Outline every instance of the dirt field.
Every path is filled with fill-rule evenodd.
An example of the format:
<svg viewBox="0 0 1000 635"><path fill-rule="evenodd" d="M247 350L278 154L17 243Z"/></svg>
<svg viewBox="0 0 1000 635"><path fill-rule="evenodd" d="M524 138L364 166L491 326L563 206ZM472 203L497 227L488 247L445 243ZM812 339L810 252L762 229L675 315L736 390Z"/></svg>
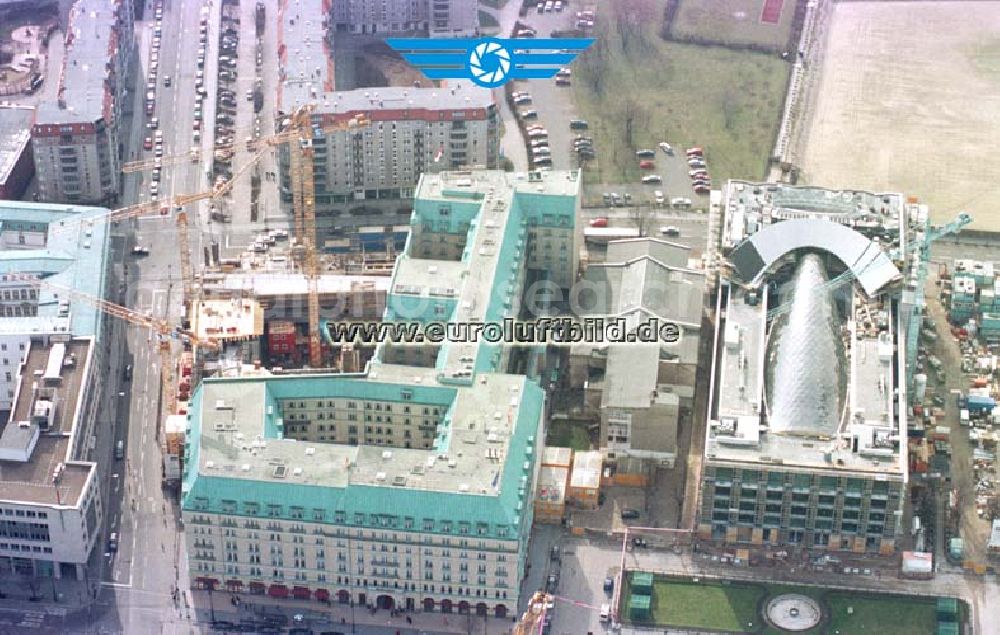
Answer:
<svg viewBox="0 0 1000 635"><path fill-rule="evenodd" d="M847 2L835 6L811 123L806 125L802 156L802 182L819 185L903 192L931 205L934 220L951 219L959 210L972 212L975 228L1000 231L1000 208L995 204L1000 193L1000 146L992 140L1000 138L1000 51L1000 2Z"/></svg>

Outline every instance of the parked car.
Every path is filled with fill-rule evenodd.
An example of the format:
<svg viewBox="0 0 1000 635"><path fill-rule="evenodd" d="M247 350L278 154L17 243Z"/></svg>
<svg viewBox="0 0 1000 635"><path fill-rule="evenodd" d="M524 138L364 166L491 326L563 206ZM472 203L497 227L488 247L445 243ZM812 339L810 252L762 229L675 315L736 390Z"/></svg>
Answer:
<svg viewBox="0 0 1000 635"><path fill-rule="evenodd" d="M663 205L665 201L665 197L663 191L659 190L654 190L654 199L657 205Z"/></svg>
<svg viewBox="0 0 1000 635"><path fill-rule="evenodd" d="M634 520L640 518L640 511L633 509L626 508L621 511L620 515L622 520Z"/></svg>
<svg viewBox="0 0 1000 635"><path fill-rule="evenodd" d="M636 151L635 155L639 158L646 158L653 159L656 155L656 151L649 149L643 149Z"/></svg>
<svg viewBox="0 0 1000 635"><path fill-rule="evenodd" d="M691 147L686 150L686 154L688 157L695 156L703 156L704 153L702 147Z"/></svg>
<svg viewBox="0 0 1000 635"><path fill-rule="evenodd" d="M658 184L662 183L662 178L658 175L648 175L642 177L641 182L644 184Z"/></svg>
<svg viewBox="0 0 1000 635"><path fill-rule="evenodd" d="M707 194L710 192L710 188L706 186L695 186L694 190L696 194Z"/></svg>
<svg viewBox="0 0 1000 635"><path fill-rule="evenodd" d="M164 86L167 87L171 87L172 83L172 79L170 75L165 75L164 78Z"/></svg>
<svg viewBox="0 0 1000 635"><path fill-rule="evenodd" d="M672 199L671 200L671 206L675 208L684 208L692 206L692 201L687 198L677 197Z"/></svg>
<svg viewBox="0 0 1000 635"><path fill-rule="evenodd" d="M557 77L555 81L556 86L562 87L571 86L571 82L570 78L566 77Z"/></svg>
<svg viewBox="0 0 1000 635"><path fill-rule="evenodd" d="M147 124L147 127L152 130L154 130L158 128L158 118L156 117L152 117Z"/></svg>
<svg viewBox="0 0 1000 635"><path fill-rule="evenodd" d="M651 160L643 160L639 162L639 167L642 169L651 169L655 168L655 162Z"/></svg>
<svg viewBox="0 0 1000 635"><path fill-rule="evenodd" d="M579 119L575 119L570 121L570 129L575 130L583 130L588 129L589 125L587 121Z"/></svg>
<svg viewBox="0 0 1000 635"><path fill-rule="evenodd" d="M609 595L613 594L614 584L614 577L608 576L604 579L603 588L604 592Z"/></svg>
<svg viewBox="0 0 1000 635"><path fill-rule="evenodd" d="M589 225L593 228L604 228L608 227L608 219L605 217L599 217L590 220Z"/></svg>
<svg viewBox="0 0 1000 635"><path fill-rule="evenodd" d="M666 226L660 228L660 233L666 236L675 237L680 235L680 231L677 227L673 226Z"/></svg>
<svg viewBox="0 0 1000 635"><path fill-rule="evenodd" d="M144 150L151 150L153 147L153 142L151 137L148 136L144 138L143 145Z"/></svg>
<svg viewBox="0 0 1000 635"><path fill-rule="evenodd" d="M520 118L525 120L534 119L538 119L538 112L532 108L527 110L521 111L519 113Z"/></svg>
<svg viewBox="0 0 1000 635"><path fill-rule="evenodd" d="M673 155L673 148L669 143L665 142L659 142L658 146L665 154L669 155Z"/></svg>

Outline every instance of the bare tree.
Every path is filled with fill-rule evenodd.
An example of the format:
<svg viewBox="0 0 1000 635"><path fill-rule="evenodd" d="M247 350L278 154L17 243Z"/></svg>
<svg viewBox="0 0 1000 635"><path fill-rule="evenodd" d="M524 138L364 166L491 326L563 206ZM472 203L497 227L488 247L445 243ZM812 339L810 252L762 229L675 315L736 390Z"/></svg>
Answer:
<svg viewBox="0 0 1000 635"><path fill-rule="evenodd" d="M647 125L649 120L649 112L643 104L632 97L628 97L622 102L621 119L623 127L623 135L627 146L633 147L633 133L634 131Z"/></svg>
<svg viewBox="0 0 1000 635"><path fill-rule="evenodd" d="M640 236L648 236L651 229L655 222L655 215L654 211L647 201L640 201L629 210L630 217L638 230Z"/></svg>

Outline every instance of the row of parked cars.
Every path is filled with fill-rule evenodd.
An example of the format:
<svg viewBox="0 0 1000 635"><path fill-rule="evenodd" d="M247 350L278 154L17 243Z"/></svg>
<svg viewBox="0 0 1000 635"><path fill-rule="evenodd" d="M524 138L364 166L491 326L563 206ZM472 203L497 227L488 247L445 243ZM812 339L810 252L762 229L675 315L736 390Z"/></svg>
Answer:
<svg viewBox="0 0 1000 635"><path fill-rule="evenodd" d="M686 150L687 161L690 169L688 174L696 194L708 194L711 187L711 180L708 172L703 149L699 147L693 147Z"/></svg>
<svg viewBox="0 0 1000 635"><path fill-rule="evenodd" d="M159 127L159 120L155 115L156 93L159 63L159 54L162 41L162 28L163 4L162 0L157 0L154 6L154 33L151 45L146 87L146 113L149 118L146 125L149 132L143 142L143 150L155 152L155 164L150 176L150 200L156 201L159 195L159 186L162 174L162 158L164 151L163 134ZM165 76L164 83L168 88L171 84L170 76Z"/></svg>

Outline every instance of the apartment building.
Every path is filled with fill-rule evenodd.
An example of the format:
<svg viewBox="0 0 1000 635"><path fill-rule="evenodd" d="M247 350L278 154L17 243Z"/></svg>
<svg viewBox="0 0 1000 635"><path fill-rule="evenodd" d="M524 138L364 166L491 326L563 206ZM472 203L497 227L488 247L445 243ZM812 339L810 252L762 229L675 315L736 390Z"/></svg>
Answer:
<svg viewBox="0 0 1000 635"><path fill-rule="evenodd" d="M544 393L535 382L513 371L520 348L471 341L429 346L413 360L383 344L363 374L345 375L266 376L204 380L191 400L182 499L190 576L197 588L236 591L278 599L287 597L412 610L508 617L516 612L527 551L543 439ZM423 176L416 192L413 235L393 275L384 319L488 321L516 315L527 261L525 250L530 221L573 228L579 201L578 173L513 174L480 171ZM553 254L553 269L572 271L576 251L567 249L563 259ZM442 251L429 246L443 236L448 246Z"/></svg>
<svg viewBox="0 0 1000 635"><path fill-rule="evenodd" d="M285 11L279 21L280 80L277 92L279 130L286 115L305 105L313 105L315 198L317 215L338 217L338 227L354 227L378 224L371 215L406 213L420 174L457 169L496 169L499 165L499 116L490 91L467 81L449 81L439 88L429 81L424 86L398 86L336 91L337 85L330 39L316 34L314 26L322 22L323 8L319 0L303 0L295 12ZM283 204L291 204L288 150L286 146L279 147L279 179ZM477 11L474 3L455 3L454 12ZM394 3L413 11L428 3ZM334 3L334 12L350 10L351 3ZM396 217L384 224L406 222ZM363 120L362 125L350 125L351 120ZM355 5L366 7L375 4L366 2Z"/></svg>
<svg viewBox="0 0 1000 635"><path fill-rule="evenodd" d="M70 11L65 54L60 72L57 102L39 103L32 131L32 148L40 201L109 205L119 196L121 156L119 126L123 96L127 83L134 34L133 4L124 0L77 0Z"/></svg>
<svg viewBox="0 0 1000 635"><path fill-rule="evenodd" d="M478 16L476 3L459 0L344 0L332 4L332 19L334 28L339 32L357 34L395 34L413 32L426 32L432 37L464 37L478 34Z"/></svg>
<svg viewBox="0 0 1000 635"><path fill-rule="evenodd" d="M348 216L347 209L378 199L412 199L420 174L467 168L496 168L499 160L499 119L491 92L467 82L454 82L449 88L410 88L389 87L330 93L314 112L315 127L329 131L313 139L316 210L318 215ZM287 146L278 151L282 200L290 204L291 196ZM363 119L364 125L350 127L345 122Z"/></svg>
<svg viewBox="0 0 1000 635"><path fill-rule="evenodd" d="M907 436L906 336L912 312L897 282L904 279L920 286L913 234L926 224L926 213L897 195L730 182L725 191L722 245L731 268L722 280L715 302L720 319L717 327L698 525L700 538L724 544L763 545L887 555L896 552L901 534L908 476L905 440ZM903 276L895 263L913 267Z"/></svg>

